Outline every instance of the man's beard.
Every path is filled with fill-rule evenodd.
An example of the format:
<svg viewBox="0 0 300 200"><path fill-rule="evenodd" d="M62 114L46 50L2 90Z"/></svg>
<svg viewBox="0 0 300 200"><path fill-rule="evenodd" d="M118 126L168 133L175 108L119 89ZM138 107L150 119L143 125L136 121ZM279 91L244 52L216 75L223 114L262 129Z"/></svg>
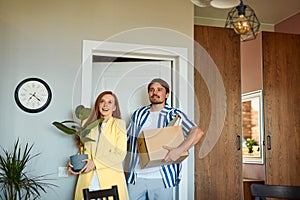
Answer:
<svg viewBox="0 0 300 200"><path fill-rule="evenodd" d="M155 101L157 100L152 100L153 97L156 96L159 100L160 97L156 95L155 95L154 94L150 100L151 104L155 104L156 105L164 103L164 101L158 101L160 100Z"/></svg>
<svg viewBox="0 0 300 200"><path fill-rule="evenodd" d="M159 104L163 104L165 102L163 101L158 101L160 102L156 101L156 102L151 101L151 104L155 104L155 105Z"/></svg>

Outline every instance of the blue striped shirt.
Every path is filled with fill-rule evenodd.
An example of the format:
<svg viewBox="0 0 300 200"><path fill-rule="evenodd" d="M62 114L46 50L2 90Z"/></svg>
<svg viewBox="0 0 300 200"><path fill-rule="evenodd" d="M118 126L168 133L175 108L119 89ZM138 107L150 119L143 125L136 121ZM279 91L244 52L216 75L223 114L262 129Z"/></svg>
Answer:
<svg viewBox="0 0 300 200"><path fill-rule="evenodd" d="M150 114L151 104L140 108L134 112L131 118L131 121L127 128L127 139L129 151L129 158L128 156L129 162L127 168L128 172L127 177L127 183L135 184L136 180L136 173L134 172L135 166L139 163L139 159L137 149L137 138L140 133L143 126ZM167 127L168 123L173 120L177 114L181 121L185 138L189 132L190 128L197 125L191 120L187 116L187 115L178 109L170 107L171 106L166 105L160 112L159 114L157 128ZM181 170L182 166L181 162L176 164L164 165L160 167L160 171L166 188L173 187L179 184L181 177Z"/></svg>

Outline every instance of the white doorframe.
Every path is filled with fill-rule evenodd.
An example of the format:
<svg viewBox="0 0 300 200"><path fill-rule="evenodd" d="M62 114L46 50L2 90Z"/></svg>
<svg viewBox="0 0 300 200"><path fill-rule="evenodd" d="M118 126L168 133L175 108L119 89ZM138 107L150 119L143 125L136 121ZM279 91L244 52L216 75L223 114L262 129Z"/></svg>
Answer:
<svg viewBox="0 0 300 200"><path fill-rule="evenodd" d="M91 107L92 87L92 68L93 66L92 61L93 55L97 55L115 57L137 58L148 59L172 61L173 65L172 74L172 88L174 95L172 96L174 104L173 106L178 107L193 119L194 113L189 113L188 105L194 106L194 95L189 92L188 85L190 81L188 75L189 75L188 66L188 52L187 48L172 47L166 46L156 46L135 44L119 43L103 41L99 41L83 40L82 61L82 85L81 104L88 107ZM183 175L178 191L177 189L179 200L193 199L194 195L194 187L188 187L188 185L194 185L194 156L193 149L191 149L189 158L183 162L183 167L182 171Z"/></svg>

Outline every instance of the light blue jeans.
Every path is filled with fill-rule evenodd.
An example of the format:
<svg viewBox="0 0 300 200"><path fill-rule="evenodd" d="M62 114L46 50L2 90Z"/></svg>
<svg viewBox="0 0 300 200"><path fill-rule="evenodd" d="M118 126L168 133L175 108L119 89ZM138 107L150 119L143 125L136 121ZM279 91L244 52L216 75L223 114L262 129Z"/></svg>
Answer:
<svg viewBox="0 0 300 200"><path fill-rule="evenodd" d="M165 188L164 184L162 179L152 179L138 178L137 176L136 182L133 186L133 184L128 184L129 198L131 200L173 200L173 187L169 188Z"/></svg>

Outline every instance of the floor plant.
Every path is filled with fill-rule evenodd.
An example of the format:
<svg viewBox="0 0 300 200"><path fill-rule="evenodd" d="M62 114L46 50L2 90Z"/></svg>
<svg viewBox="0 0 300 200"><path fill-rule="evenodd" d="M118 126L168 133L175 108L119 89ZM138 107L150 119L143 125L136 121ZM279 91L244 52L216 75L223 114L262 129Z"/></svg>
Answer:
<svg viewBox="0 0 300 200"><path fill-rule="evenodd" d="M19 139L15 142L13 151L11 152L2 147L3 154L1 151L0 158L0 199L10 200L33 199L40 199L42 192L46 194L46 189L47 189L57 186L49 182L51 179L47 178L49 175L30 176L27 170L27 165L32 159L37 157L40 153L31 155L33 145L26 144L24 149L20 146Z"/></svg>

